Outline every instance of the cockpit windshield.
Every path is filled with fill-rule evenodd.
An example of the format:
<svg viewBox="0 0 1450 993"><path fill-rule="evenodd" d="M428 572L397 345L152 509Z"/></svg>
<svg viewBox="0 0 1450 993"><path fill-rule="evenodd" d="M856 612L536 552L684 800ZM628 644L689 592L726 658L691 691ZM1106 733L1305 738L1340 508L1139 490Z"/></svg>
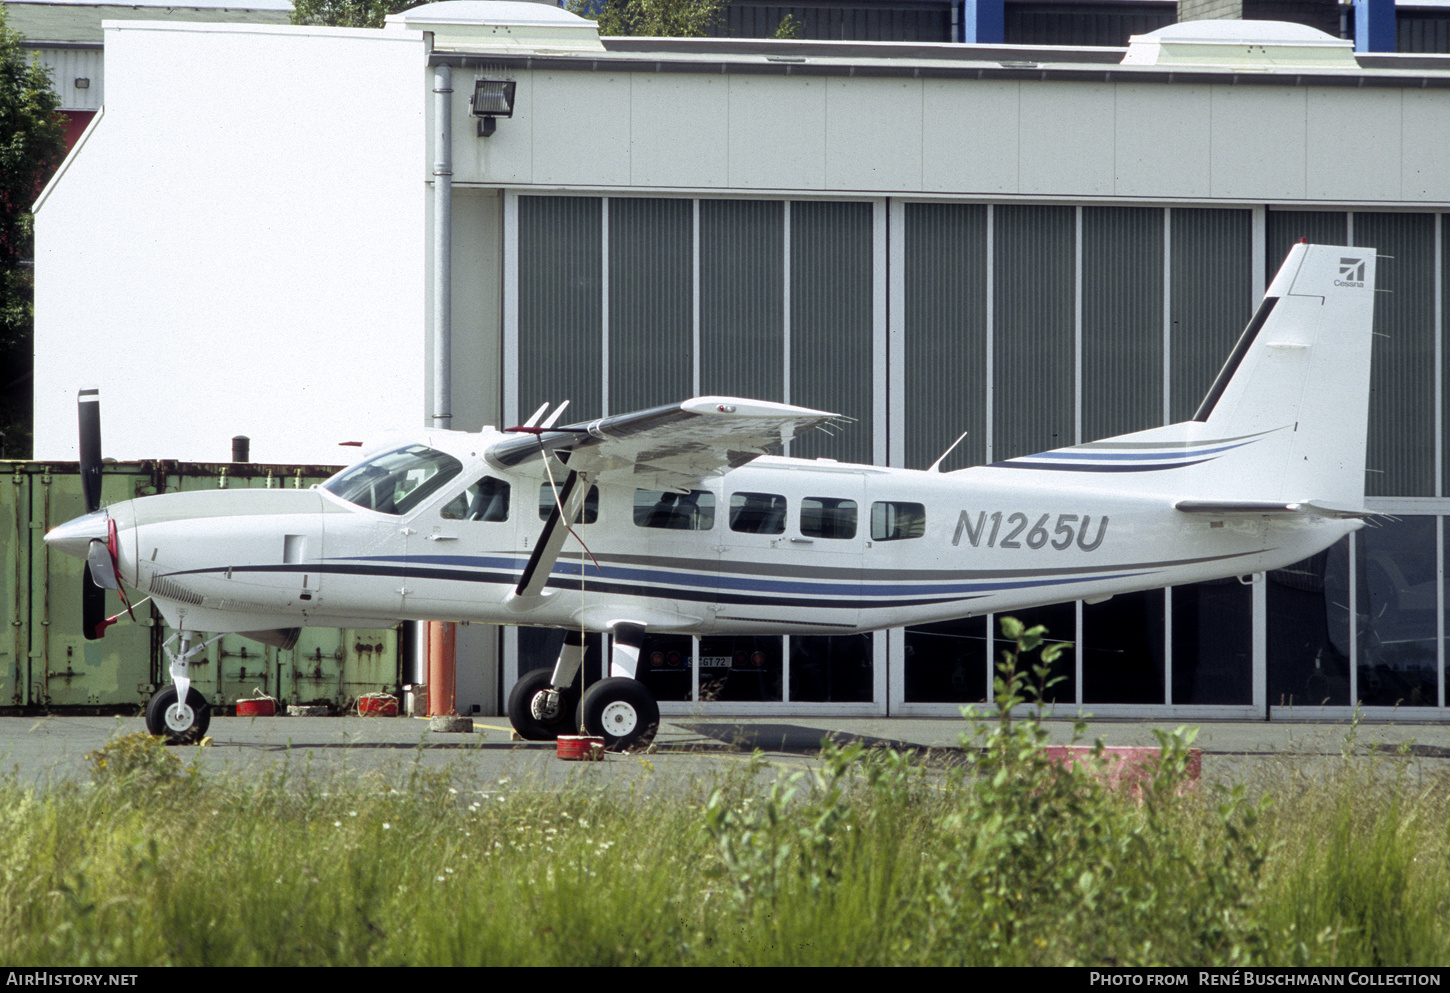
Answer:
<svg viewBox="0 0 1450 993"><path fill-rule="evenodd" d="M461 463L454 457L420 444L415 444L385 452L344 470L321 484L323 488L343 499L362 507L388 514L401 515L407 513L461 472Z"/></svg>

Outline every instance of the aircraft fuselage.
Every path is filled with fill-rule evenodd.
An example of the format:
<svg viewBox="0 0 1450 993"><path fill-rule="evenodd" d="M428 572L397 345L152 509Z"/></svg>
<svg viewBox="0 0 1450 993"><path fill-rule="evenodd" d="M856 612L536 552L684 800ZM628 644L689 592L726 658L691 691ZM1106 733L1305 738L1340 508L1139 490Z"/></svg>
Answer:
<svg viewBox="0 0 1450 993"><path fill-rule="evenodd" d="M542 462L507 473L470 454L486 446L488 436L432 431L419 442L458 458L464 470L403 515L367 509L324 490L224 490L143 498L107 508L117 527L121 579L154 596L173 627L212 631L389 624L404 618L605 629L621 619L661 632L829 634L871 630L1253 573L1290 564L1326 547L1361 523L1312 516L1186 515L1173 507L1181 492L1109 494L1054 476L990 466L940 473L768 457L701 483L687 495L607 484L587 507L539 596L516 593L553 501ZM467 499L484 477L506 488L506 513L495 508L491 519L468 519Z"/></svg>

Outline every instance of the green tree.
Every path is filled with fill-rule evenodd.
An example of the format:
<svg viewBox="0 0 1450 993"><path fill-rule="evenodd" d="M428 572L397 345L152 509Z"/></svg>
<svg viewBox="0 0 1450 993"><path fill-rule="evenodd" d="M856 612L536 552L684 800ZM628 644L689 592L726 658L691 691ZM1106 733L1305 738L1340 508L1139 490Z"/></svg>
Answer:
<svg viewBox="0 0 1450 993"><path fill-rule="evenodd" d="M383 28L385 16L404 11L420 5L420 0L295 0L291 23L299 25Z"/></svg>
<svg viewBox="0 0 1450 993"><path fill-rule="evenodd" d="M597 21L600 36L687 37L702 37L709 34L728 0L566 0L565 7L572 12Z"/></svg>
<svg viewBox="0 0 1450 993"><path fill-rule="evenodd" d="M33 219L29 211L37 194L53 173L64 155L64 128L48 72L23 47L23 38L6 26L4 8L0 6L0 431L4 431L8 458L30 456L34 309L33 296Z"/></svg>

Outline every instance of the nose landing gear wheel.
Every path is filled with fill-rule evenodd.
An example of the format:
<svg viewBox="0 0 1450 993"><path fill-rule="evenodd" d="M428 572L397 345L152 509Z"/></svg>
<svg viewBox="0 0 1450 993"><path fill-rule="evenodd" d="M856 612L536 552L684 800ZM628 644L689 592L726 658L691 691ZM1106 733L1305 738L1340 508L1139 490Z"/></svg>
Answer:
<svg viewBox="0 0 1450 993"><path fill-rule="evenodd" d="M508 715L515 730L526 740L539 741L555 740L558 736L576 733L578 691L571 687L559 691L556 705L551 709L547 703L547 691L551 688L552 670L547 668L529 672L519 679L510 693L508 704Z"/></svg>
<svg viewBox="0 0 1450 993"><path fill-rule="evenodd" d="M156 693L146 707L145 718L148 733L165 737L167 744L193 744L201 741L209 727L210 715L210 706L204 697L193 687L188 690L186 706L179 705L177 692L174 685L169 685Z"/></svg>
<svg viewBox="0 0 1450 993"><path fill-rule="evenodd" d="M659 726L659 711L657 703L639 681L631 678L611 677L594 684L586 690L579 708L582 725L587 733L605 737L607 750L619 752L644 749L653 739Z"/></svg>

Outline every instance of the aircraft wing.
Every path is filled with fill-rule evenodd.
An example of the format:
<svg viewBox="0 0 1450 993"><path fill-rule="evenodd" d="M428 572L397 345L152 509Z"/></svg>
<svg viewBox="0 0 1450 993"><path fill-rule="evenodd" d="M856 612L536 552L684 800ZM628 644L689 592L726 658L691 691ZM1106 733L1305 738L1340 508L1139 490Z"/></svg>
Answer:
<svg viewBox="0 0 1450 993"><path fill-rule="evenodd" d="M573 471L585 473L592 479L624 478L645 489L687 490L702 480L745 464L803 432L842 418L832 413L778 403L723 397L701 397L670 405L554 428L519 428L514 435L495 441L484 454L488 462L500 469L515 468L551 452Z"/></svg>
<svg viewBox="0 0 1450 993"><path fill-rule="evenodd" d="M1175 508L1181 512L1192 514L1224 516L1301 515L1338 519L1362 519L1378 516L1371 511L1336 508L1312 500L1295 502L1255 501L1215 501L1185 499L1174 504Z"/></svg>

